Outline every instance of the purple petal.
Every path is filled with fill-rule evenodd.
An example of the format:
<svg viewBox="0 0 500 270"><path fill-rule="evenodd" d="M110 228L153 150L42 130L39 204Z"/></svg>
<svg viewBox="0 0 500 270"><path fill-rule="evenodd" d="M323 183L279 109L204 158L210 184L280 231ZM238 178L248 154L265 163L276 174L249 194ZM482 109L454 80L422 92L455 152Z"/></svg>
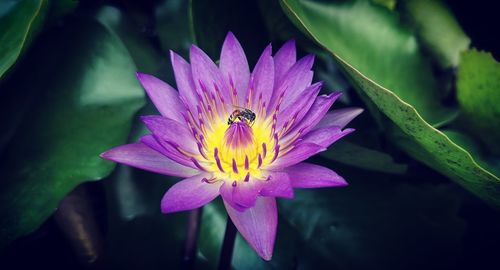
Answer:
<svg viewBox="0 0 500 270"><path fill-rule="evenodd" d="M259 180L253 179L247 182L243 181L238 182L236 186L233 189L233 199L235 203L246 208L254 207L259 192L262 188L263 183Z"/></svg>
<svg viewBox="0 0 500 270"><path fill-rule="evenodd" d="M302 134L306 134L308 132L317 125L317 124L328 111L328 110L337 98L341 96L342 92L338 92L328 95L324 95L318 96L309 110L302 120L294 126L287 136L293 136L298 131L302 130Z"/></svg>
<svg viewBox="0 0 500 270"><path fill-rule="evenodd" d="M270 171L268 180L265 182L265 186L260 190L260 195L265 196L272 197L293 198L294 195L292 186L289 178L287 174L283 172L274 172Z"/></svg>
<svg viewBox="0 0 500 270"><path fill-rule="evenodd" d="M152 100L155 106L162 115L166 117L174 120L181 123L185 122L184 118L182 114L186 109L185 107L179 98L179 92L178 92L166 83L155 77L150 75L141 73L137 73L137 77L143 86L151 100Z"/></svg>
<svg viewBox="0 0 500 270"><path fill-rule="evenodd" d="M294 118L292 125L293 125L301 121L311 107L323 84L322 82L318 82L308 87L304 92L302 96L298 98L289 106L283 110L278 114L277 122L276 126L279 131L284 124L284 123L289 122Z"/></svg>
<svg viewBox="0 0 500 270"><path fill-rule="evenodd" d="M134 143L132 144L128 144L116 147L101 154L102 158L127 165L153 172L162 174L183 177L189 177L199 173L198 171L179 164L166 157L160 153L154 150L142 143Z"/></svg>
<svg viewBox="0 0 500 270"><path fill-rule="evenodd" d="M243 104L245 98L247 93L248 84L250 73L248 63L243 49L238 41L231 31L226 36L221 52L220 61L220 69L223 75L227 82L233 82L238 94L240 100L240 104Z"/></svg>
<svg viewBox="0 0 500 270"><path fill-rule="evenodd" d="M326 150L326 148L322 146L311 143L302 143L297 145L291 150L287 153L282 156L278 157L274 162L264 168L268 170L276 170L290 166L298 163L306 159L319 152Z"/></svg>
<svg viewBox="0 0 500 270"><path fill-rule="evenodd" d="M189 158L182 154L170 144L158 138L153 135L146 135L140 138L142 143L155 150L162 154L168 158L178 163L191 168L196 169L196 167Z"/></svg>
<svg viewBox="0 0 500 270"><path fill-rule="evenodd" d="M348 185L346 181L340 176L333 171L327 168L317 165L306 163L300 163L293 166L283 169L288 175L294 188L314 188L327 187L344 186Z"/></svg>
<svg viewBox="0 0 500 270"><path fill-rule="evenodd" d="M313 130L303 137L303 141L300 143L313 143L325 147L327 147L334 143L334 142L351 133L356 130L350 128L342 130L336 126L329 126L331 127L326 127Z"/></svg>
<svg viewBox="0 0 500 270"><path fill-rule="evenodd" d="M341 109L335 110L326 114L321 120L314 128L314 129L331 126L337 126L341 128L343 128L351 121L357 116L363 112L363 108L345 108Z"/></svg>
<svg viewBox="0 0 500 270"><path fill-rule="evenodd" d="M234 198L234 187L232 184L231 180L225 180L221 187L219 191L225 203L229 204L232 207L238 211L243 211L247 208L239 204L237 204Z"/></svg>
<svg viewBox="0 0 500 270"><path fill-rule="evenodd" d="M183 149L188 151L194 154L198 151L197 145L195 139L192 134L186 126L179 123L170 119L155 115L149 116L142 116L141 119L146 125L150 131L163 140L173 143L179 146Z"/></svg>
<svg viewBox="0 0 500 270"><path fill-rule="evenodd" d="M231 219L240 233L250 245L265 261L271 261L276 234L277 224L277 207L275 198L269 197L258 197L255 206L246 210L243 212L237 211L225 202L225 206Z"/></svg>
<svg viewBox="0 0 500 270"><path fill-rule="evenodd" d="M167 191L161 201L161 211L164 213L170 213L194 209L202 206L210 202L219 195L219 190L222 180L214 183L209 183L205 180L210 177L210 174L203 173L203 174L196 175L178 182Z"/></svg>
<svg viewBox="0 0 500 270"><path fill-rule="evenodd" d="M275 83L276 85L280 82L291 67L295 64L296 60L296 55L295 42L294 40L290 40L283 45L274 56L275 72Z"/></svg>
<svg viewBox="0 0 500 270"><path fill-rule="evenodd" d="M268 45L260 57L253 71L251 78L251 82L249 87L254 87L251 89L253 98L252 99L252 106L255 110L262 94L262 102L268 106L273 93L274 81L274 64L272 56L272 49L271 45Z"/></svg>
<svg viewBox="0 0 500 270"><path fill-rule="evenodd" d="M192 112L196 112L196 104L198 104L197 92L193 81L191 67L188 62L174 52L170 50L171 62L175 77L177 87L181 98L189 108Z"/></svg>
<svg viewBox="0 0 500 270"><path fill-rule="evenodd" d="M314 55L307 55L295 63L290 69L280 82L275 87L270 104L271 105L268 109L268 112L270 112L274 109L278 102L282 94L284 93L283 99L280 108L285 108L289 106L296 98L300 96L307 87L311 84L313 76L313 72L310 70L314 62Z"/></svg>
<svg viewBox="0 0 500 270"><path fill-rule="evenodd" d="M231 100L231 95L230 91L228 87L225 83L221 73L219 69L206 53L196 46L192 44L190 51L191 66L193 79L195 85L198 89L202 89L204 86L211 93L217 96L217 91L219 91L223 98L225 103L228 104Z"/></svg>

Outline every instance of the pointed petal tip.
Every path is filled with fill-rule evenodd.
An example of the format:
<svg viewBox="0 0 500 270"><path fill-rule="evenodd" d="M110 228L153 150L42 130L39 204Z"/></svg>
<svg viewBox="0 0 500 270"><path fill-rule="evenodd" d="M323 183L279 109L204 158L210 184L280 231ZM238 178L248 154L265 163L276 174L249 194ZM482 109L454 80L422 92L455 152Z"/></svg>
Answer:
<svg viewBox="0 0 500 270"><path fill-rule="evenodd" d="M347 128L345 129L341 132L348 134L353 132L357 130L354 128Z"/></svg>
<svg viewBox="0 0 500 270"><path fill-rule="evenodd" d="M296 43L295 39L290 39L282 46L294 46L294 48Z"/></svg>
<svg viewBox="0 0 500 270"><path fill-rule="evenodd" d="M352 108L353 110L353 115L354 113L356 117L357 116L364 112L364 109L362 108Z"/></svg>
<svg viewBox="0 0 500 270"><path fill-rule="evenodd" d="M228 31L228 32L225 38L226 40L230 39L237 40L237 39L236 37L232 31Z"/></svg>
<svg viewBox="0 0 500 270"><path fill-rule="evenodd" d="M99 155L100 158L114 162L117 162L114 153L115 152L114 150L122 146L116 146L104 152Z"/></svg>
<svg viewBox="0 0 500 270"><path fill-rule="evenodd" d="M273 251L272 250L270 251L258 251L259 256L264 260L267 261L271 261L273 255Z"/></svg>
<svg viewBox="0 0 500 270"><path fill-rule="evenodd" d="M141 81L142 79L146 74L142 73L143 72L136 71L135 74L137 79Z"/></svg>
<svg viewBox="0 0 500 270"><path fill-rule="evenodd" d="M271 56L272 54L272 45L270 42L265 48L262 54L262 55Z"/></svg>
<svg viewBox="0 0 500 270"><path fill-rule="evenodd" d="M155 120L153 119L160 116L150 115L141 115L143 116L139 116L139 118L143 123L147 125L153 120Z"/></svg>
<svg viewBox="0 0 500 270"><path fill-rule="evenodd" d="M315 83L310 86L312 86L316 88L322 88L325 82L323 80L319 80L321 81L318 81Z"/></svg>
<svg viewBox="0 0 500 270"><path fill-rule="evenodd" d="M315 59L315 55L313 54L309 54L305 56L303 57L305 58L303 58L306 63L308 63L308 66L311 66L311 68L314 63Z"/></svg>
<svg viewBox="0 0 500 270"><path fill-rule="evenodd" d="M171 63L174 64L176 62L181 61L181 59L185 61L184 58L174 51L173 50L169 50L170 60L171 58Z"/></svg>
<svg viewBox="0 0 500 270"><path fill-rule="evenodd" d="M107 153L109 151L107 151L105 152L104 152L100 154L99 153L99 157L103 159L107 159Z"/></svg>
<svg viewBox="0 0 500 270"><path fill-rule="evenodd" d="M330 97L332 97L336 99L337 98L343 95L343 92L339 91L336 91L331 93L327 96Z"/></svg>

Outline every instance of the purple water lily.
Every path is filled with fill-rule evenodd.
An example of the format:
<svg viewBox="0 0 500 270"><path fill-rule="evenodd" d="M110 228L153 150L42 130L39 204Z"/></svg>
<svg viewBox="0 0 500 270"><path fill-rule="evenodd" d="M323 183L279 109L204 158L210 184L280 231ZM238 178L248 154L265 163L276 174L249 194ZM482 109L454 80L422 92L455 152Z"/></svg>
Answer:
<svg viewBox="0 0 500 270"><path fill-rule="evenodd" d="M193 209L203 206L221 195L230 218L244 238L263 259L271 260L277 227L277 212L276 197L293 198L293 188L311 188L345 186L347 181L330 169L302 161L325 149L332 143L353 131L345 126L363 110L358 108L349 108L327 112L340 93L318 96L322 82L312 84L314 56L308 55L297 61L294 41L288 41L273 57L271 44L265 49L251 73L241 43L229 32L223 44L219 67L200 49L193 45L190 51L190 64L172 51L171 56L178 91L151 75L137 73L138 78L161 115L143 116L142 119L152 134L143 136L139 142L116 147L102 154L103 158L153 172L186 178L168 190L161 201L161 212L168 213Z"/></svg>

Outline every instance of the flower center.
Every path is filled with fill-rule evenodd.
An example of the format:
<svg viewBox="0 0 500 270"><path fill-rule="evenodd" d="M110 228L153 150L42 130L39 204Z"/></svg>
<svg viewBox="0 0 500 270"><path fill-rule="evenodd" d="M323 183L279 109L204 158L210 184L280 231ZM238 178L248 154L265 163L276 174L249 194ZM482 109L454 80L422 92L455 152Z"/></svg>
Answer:
<svg viewBox="0 0 500 270"><path fill-rule="evenodd" d="M262 118L258 116L251 121L241 120L231 121L228 123L227 118L214 119L211 125L212 128L206 132L206 144L209 151L206 155L213 160L208 170L212 172L216 178L225 179L230 179L236 181L248 181L248 177L258 178L265 178L261 173L261 166L270 162L273 158L273 153L274 141L270 135L270 123Z"/></svg>

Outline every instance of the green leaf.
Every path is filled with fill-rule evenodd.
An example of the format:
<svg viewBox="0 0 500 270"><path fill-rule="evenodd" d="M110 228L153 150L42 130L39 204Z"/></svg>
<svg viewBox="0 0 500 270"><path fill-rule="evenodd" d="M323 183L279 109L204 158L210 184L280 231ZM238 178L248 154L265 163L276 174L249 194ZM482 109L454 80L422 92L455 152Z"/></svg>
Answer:
<svg viewBox="0 0 500 270"><path fill-rule="evenodd" d="M452 140L462 147L471 154L474 159L483 167L489 170L495 174L500 176L500 158L498 157L492 156L485 152L478 143L469 136L461 132L455 130L447 129L442 131Z"/></svg>
<svg viewBox="0 0 500 270"><path fill-rule="evenodd" d="M396 0L371 0L372 2L385 7L390 10L394 10L394 9L396 6Z"/></svg>
<svg viewBox="0 0 500 270"><path fill-rule="evenodd" d="M430 63L422 56L415 36L399 23L397 15L384 7L363 0L343 1L336 3L326 3L303 0L282 0L281 3L284 10L296 25L310 35L321 45L332 51L362 73L382 86L391 90L405 101L413 105L430 124L438 126L451 120L455 115L455 111L441 106L439 99L439 85L432 75Z"/></svg>
<svg viewBox="0 0 500 270"><path fill-rule="evenodd" d="M465 34L453 15L446 5L440 0L402 0L400 5L402 12L409 20L414 27L422 43L437 60L441 67L446 68L458 66L460 53L468 48L470 43L470 39Z"/></svg>
<svg viewBox="0 0 500 270"><path fill-rule="evenodd" d="M0 80L9 68L14 64L21 54L24 49L32 38L31 36L36 32L36 30L41 23L45 15L47 8L47 1L43 0L25 0L21 1L0 1L0 8L0 38Z"/></svg>
<svg viewBox="0 0 500 270"><path fill-rule="evenodd" d="M380 72L388 71L374 58L379 57L390 59L394 56L393 50L412 51L415 39L407 37L409 43L413 45L405 47L400 43L394 43L395 47L389 46L390 37L381 35L387 35L392 32L391 28L384 28L377 22L389 20L377 17L373 14L390 14L377 9L364 2L345 2L341 5L312 3L308 1L283 0L282 5L293 21L302 29L327 50L332 53L349 78L357 88L361 96L368 98L383 113L392 121L386 127L389 131L392 141L412 156L432 168L444 174L487 202L495 206L500 206L500 179L477 163L469 153L431 125L437 119L433 112L428 110L433 106L422 106L431 93L423 94L426 89L392 88L379 79ZM362 11L367 11L366 17L373 20L372 24L378 27L371 32L362 31L363 27L351 28L351 23L356 24L364 18ZM400 63L412 58L415 64L421 62L421 56L417 54L412 56L399 52L401 59L392 59L393 64L402 68ZM396 71L386 75L396 81L403 80L402 84L413 83L419 86L419 82L415 82ZM363 51L371 51L371 47L380 49L377 54L369 56ZM361 48L355 47L363 41L371 45ZM431 73L421 78L423 83L431 77ZM401 72L416 71L407 67ZM345 20L355 15L359 19ZM378 28L385 29L383 33L379 33ZM378 41L370 39L378 35ZM387 44L384 49L380 48L381 44ZM434 101L434 106L439 106ZM359 55L354 52L359 51Z"/></svg>
<svg viewBox="0 0 500 270"><path fill-rule="evenodd" d="M500 147L498 143L500 140L500 126L498 122L500 118L500 63L495 60L490 53L482 52L473 49L467 51L462 54L462 59L458 70L457 91L457 97L463 111L463 117L470 132L474 134L485 142L494 154L500 155Z"/></svg>
<svg viewBox="0 0 500 270"><path fill-rule="evenodd" d="M391 156L385 153L378 151L352 143L345 140L340 140L331 146L331 149L320 154L330 160L331 160L348 165L361 168L385 173L398 174L404 174L407 170L408 165L396 163Z"/></svg>
<svg viewBox="0 0 500 270"><path fill-rule="evenodd" d="M135 67L124 45L102 25L88 19L75 19L64 23L64 27L50 31L37 45L29 59L6 86L5 92L11 94L10 104L25 104L27 99L32 102L26 106L26 112L2 156L6 162L1 164L0 211L2 218L0 222L0 246L4 246L11 240L35 230L57 207L59 201L80 182L97 180L109 174L114 167L114 163L100 159L99 154L108 149L125 142L131 125L131 120L135 113L144 104L144 94L135 77ZM9 118L8 114L2 113L2 117ZM19 109L14 106L13 113Z"/></svg>

